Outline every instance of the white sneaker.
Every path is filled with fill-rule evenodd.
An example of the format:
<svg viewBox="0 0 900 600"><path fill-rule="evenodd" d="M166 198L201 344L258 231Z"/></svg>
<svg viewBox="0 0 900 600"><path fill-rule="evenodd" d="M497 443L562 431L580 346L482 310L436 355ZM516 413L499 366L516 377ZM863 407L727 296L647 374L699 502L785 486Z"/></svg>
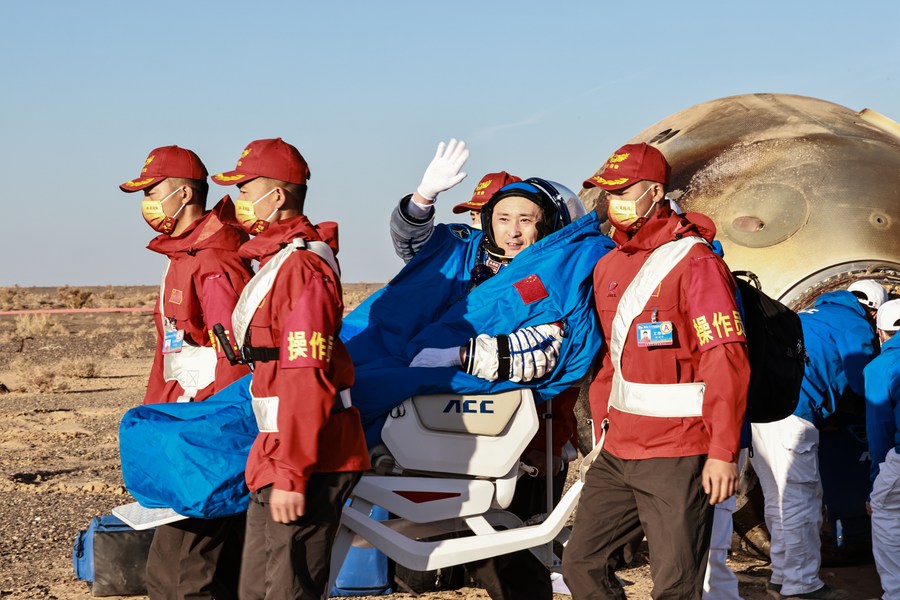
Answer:
<svg viewBox="0 0 900 600"><path fill-rule="evenodd" d="M551 580L552 588L553 592L559 594L567 595L571 596L571 593L568 587L564 582L562 574L554 572L551 572L550 576Z"/></svg>

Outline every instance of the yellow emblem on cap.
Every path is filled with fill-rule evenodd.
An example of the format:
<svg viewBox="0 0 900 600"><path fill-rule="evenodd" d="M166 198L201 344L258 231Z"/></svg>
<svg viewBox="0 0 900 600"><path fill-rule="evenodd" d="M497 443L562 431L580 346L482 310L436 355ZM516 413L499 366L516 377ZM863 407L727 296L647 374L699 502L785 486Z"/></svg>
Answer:
<svg viewBox="0 0 900 600"><path fill-rule="evenodd" d="M142 169L142 173L146 172L147 170L147 166L154 160L155 156L156 155L150 155L145 161L144 168Z"/></svg>
<svg viewBox="0 0 900 600"><path fill-rule="evenodd" d="M129 187L133 187L142 186L147 184L155 180L155 177L151 177L143 180L135 180L129 181L124 185Z"/></svg>
<svg viewBox="0 0 900 600"><path fill-rule="evenodd" d="M604 165L601 171L610 170L616 170L620 167L619 163L623 162L629 158L630 154L629 152L619 154L613 153Z"/></svg>
<svg viewBox="0 0 900 600"><path fill-rule="evenodd" d="M241 179L245 177L245 174L238 174L231 176L227 176L222 173L213 176L213 178L220 181L236 181Z"/></svg>
<svg viewBox="0 0 900 600"><path fill-rule="evenodd" d="M247 147L242 153L237 163L237 167L242 165L242 159L243 159L247 156L248 156L251 151L251 147Z"/></svg>
<svg viewBox="0 0 900 600"><path fill-rule="evenodd" d="M492 180L487 180L478 184L475 189L474 195L483 194L486 189L492 184Z"/></svg>
<svg viewBox="0 0 900 600"><path fill-rule="evenodd" d="M602 177L598 175L592 178L594 180L599 184L604 185L619 185L628 182L630 178L623 178L611 180L607 180Z"/></svg>

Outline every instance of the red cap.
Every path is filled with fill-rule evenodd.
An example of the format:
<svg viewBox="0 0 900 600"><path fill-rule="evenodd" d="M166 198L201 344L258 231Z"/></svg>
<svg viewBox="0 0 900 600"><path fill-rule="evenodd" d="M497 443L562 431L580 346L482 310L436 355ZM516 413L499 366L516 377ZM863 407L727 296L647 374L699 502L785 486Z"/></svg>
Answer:
<svg viewBox="0 0 900 600"><path fill-rule="evenodd" d="M486 202L501 188L509 183L522 182L521 178L510 174L504 171L486 174L477 185L470 200L459 204L453 207L452 212L458 214L473 210L481 210Z"/></svg>
<svg viewBox="0 0 900 600"><path fill-rule="evenodd" d="M285 142L280 138L252 141L243 151L234 170L213 175L211 180L221 185L238 185L259 177L264 177L295 184L305 184L310 177L310 172L307 162L294 146Z"/></svg>
<svg viewBox="0 0 900 600"><path fill-rule="evenodd" d="M139 191L170 177L182 178L198 180L205 180L209 174L199 157L192 151L174 145L162 147L152 150L145 161L141 174L136 178L119 185L121 190L129 193Z"/></svg>
<svg viewBox="0 0 900 600"><path fill-rule="evenodd" d="M611 155L598 173L583 182L583 188L599 187L605 190L615 190L627 187L641 180L653 181L667 185L669 180L670 166L661 152L656 148L645 143L625 145Z"/></svg>

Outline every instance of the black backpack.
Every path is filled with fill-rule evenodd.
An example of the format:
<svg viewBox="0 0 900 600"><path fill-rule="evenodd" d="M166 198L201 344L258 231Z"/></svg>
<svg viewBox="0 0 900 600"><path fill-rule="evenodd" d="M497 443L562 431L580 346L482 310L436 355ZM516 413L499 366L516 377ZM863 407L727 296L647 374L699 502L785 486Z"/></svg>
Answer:
<svg viewBox="0 0 900 600"><path fill-rule="evenodd" d="M750 421L756 423L766 423L781 420L793 414L797 406L805 367L806 355L800 318L793 310L762 292L758 278L754 274L746 271L734 271L743 306L745 332L747 337L751 374L747 403L747 414ZM751 278L752 284L742 277Z"/></svg>

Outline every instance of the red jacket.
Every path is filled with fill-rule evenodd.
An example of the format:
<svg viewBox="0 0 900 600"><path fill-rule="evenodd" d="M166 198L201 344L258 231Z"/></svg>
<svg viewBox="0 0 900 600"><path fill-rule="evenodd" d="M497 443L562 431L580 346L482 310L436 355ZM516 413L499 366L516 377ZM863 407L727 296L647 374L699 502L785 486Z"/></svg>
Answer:
<svg viewBox="0 0 900 600"><path fill-rule="evenodd" d="M580 388L576 386L567 389L553 399L552 440L552 452L554 457L560 457L564 446L570 441L575 445L577 429L577 422L574 411L579 396ZM541 419L538 430L523 454L533 450L544 451L546 447L546 426L547 420ZM542 406L538 405L537 410L538 414L542 415Z"/></svg>
<svg viewBox="0 0 900 600"><path fill-rule="evenodd" d="M339 391L352 387L354 379L353 365L348 352L338 337L343 315L342 289L340 281L329 265L312 251L297 250L280 268L271 289L253 315L249 328L250 345L254 347L279 347L280 356L277 360L256 363L251 385L253 398L277 397L277 432L259 434L251 449L246 469L247 485L253 492L272 483L276 489L304 493L312 473L368 470L370 465L358 408L333 412ZM241 256L259 260L261 268L287 243L299 237L311 241L326 241L337 254L337 226L333 222L314 227L304 215L275 223L241 248Z"/></svg>
<svg viewBox="0 0 900 600"><path fill-rule="evenodd" d="M630 239L617 232L614 238L620 246L599 260L594 271L594 294L604 338L601 365L590 388L589 395L594 422L598 424L608 416L610 424L603 449L620 458L633 459L703 455L729 462L736 462L750 373L746 341L735 300L735 282L725 263L704 244L696 244L662 281L641 314L632 322L622 355L622 375L630 382L660 384L706 382L701 417L669 418L630 414L608 407L613 371L608 344L612 323L620 298L652 251L665 243L682 237L699 235L711 242L716 229L707 217L698 213L678 216L665 206ZM636 324L651 322L654 309L659 322L671 321L674 328L674 343L668 346L640 347L637 342Z"/></svg>
<svg viewBox="0 0 900 600"><path fill-rule="evenodd" d="M212 326L220 322L230 331L231 315L239 295L253 274L249 262L239 257L238 249L248 236L234 224L234 208L230 198L226 197L179 236L159 235L150 242L148 249L167 256L170 262L165 275L163 307L165 316L174 320L174 328L185 331L184 342L195 346L216 347L218 351L215 381L197 392L194 401L203 400L249 372L244 365L232 366L225 357L217 341L213 343ZM158 334L156 349L143 404L174 402L185 392L176 380L164 381L162 348L164 335L158 300L154 310L154 320Z"/></svg>

